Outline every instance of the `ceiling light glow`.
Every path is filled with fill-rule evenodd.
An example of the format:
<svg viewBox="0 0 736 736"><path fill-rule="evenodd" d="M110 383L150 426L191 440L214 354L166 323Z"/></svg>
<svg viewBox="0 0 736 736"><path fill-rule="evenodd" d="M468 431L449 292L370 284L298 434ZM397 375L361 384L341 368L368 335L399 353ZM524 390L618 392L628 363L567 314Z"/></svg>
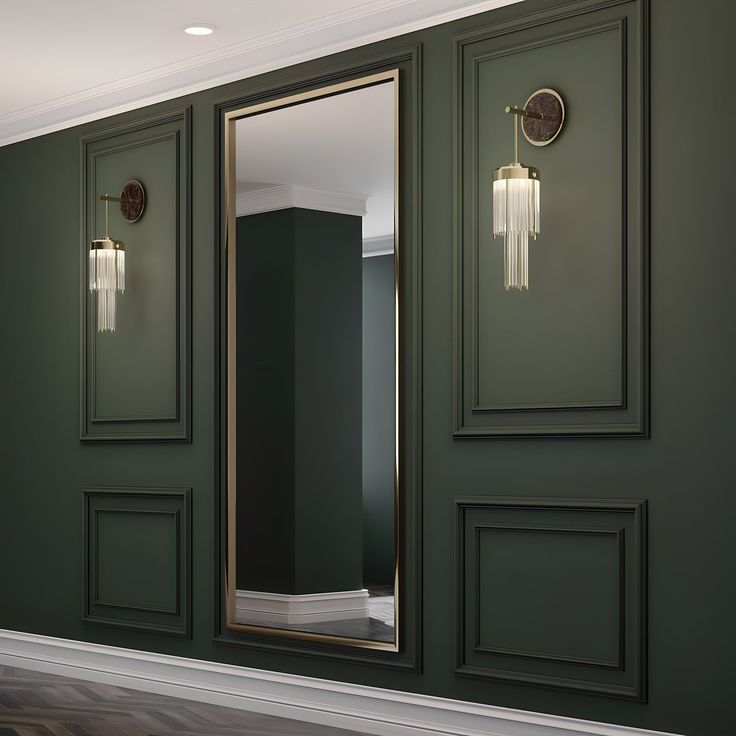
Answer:
<svg viewBox="0 0 736 736"><path fill-rule="evenodd" d="M197 23L195 24L191 24L186 26L184 30L186 34L197 36L205 36L214 33L215 27L209 24Z"/></svg>

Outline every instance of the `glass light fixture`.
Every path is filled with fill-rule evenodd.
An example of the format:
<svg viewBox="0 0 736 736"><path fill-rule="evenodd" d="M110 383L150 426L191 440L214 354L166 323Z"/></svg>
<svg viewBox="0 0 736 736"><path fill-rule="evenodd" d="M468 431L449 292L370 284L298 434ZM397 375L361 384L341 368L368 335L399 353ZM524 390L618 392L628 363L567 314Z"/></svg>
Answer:
<svg viewBox="0 0 736 736"><path fill-rule="evenodd" d="M504 240L504 285L506 290L515 289L523 290L529 288L529 237L535 240L540 232L540 173L538 169L520 162L518 150L519 118L524 119L523 132L528 141L534 145L547 145L559 134L564 117L564 106L559 95L552 90L544 89L532 94L523 108L506 107L506 113L514 114L514 161L493 170L493 239L502 236Z"/></svg>
<svg viewBox="0 0 736 736"><path fill-rule="evenodd" d="M504 236L504 285L506 289L528 289L529 260L528 255L529 237L536 238L540 231L540 181L538 169L522 165L519 161L497 168L493 173L493 237Z"/></svg>
<svg viewBox="0 0 736 736"><path fill-rule="evenodd" d="M97 332L115 332L117 323L117 295L125 292L125 244L119 240L112 239L109 234L109 201L121 203L121 213L126 221L135 222L141 217L144 209L145 196L142 184L136 180L131 180L124 187L120 197L115 197L108 194L98 196L98 200L105 202L105 237L92 240L90 244L88 269L90 293L97 295Z"/></svg>
<svg viewBox="0 0 736 736"><path fill-rule="evenodd" d="M97 294L97 331L102 332L116 330L116 294L125 292L125 247L122 241L112 240L107 235L103 238L92 241L89 256L90 291Z"/></svg>

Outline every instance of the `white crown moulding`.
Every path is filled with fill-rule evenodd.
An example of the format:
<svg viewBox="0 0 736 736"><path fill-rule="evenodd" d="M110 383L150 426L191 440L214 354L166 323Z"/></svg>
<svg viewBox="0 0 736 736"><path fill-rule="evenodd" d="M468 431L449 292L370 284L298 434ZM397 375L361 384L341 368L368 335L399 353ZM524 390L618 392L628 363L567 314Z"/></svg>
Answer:
<svg viewBox="0 0 736 736"><path fill-rule="evenodd" d="M365 217L367 211L366 206L368 195L328 191L292 185L279 185L261 189L242 192L236 195L236 216L240 217L291 208L299 208ZM388 234L363 238L363 258L390 254L394 252L394 235Z"/></svg>
<svg viewBox="0 0 736 736"><path fill-rule="evenodd" d="M190 58L18 110L0 117L0 147L24 140L264 73L328 55L519 2L524 0L374 0L358 7L332 14Z"/></svg>
<svg viewBox="0 0 736 736"><path fill-rule="evenodd" d="M242 192L236 195L236 216L238 217L291 208L299 208L359 216L366 216L366 207L367 195L350 193L334 192L292 185L279 185L262 189Z"/></svg>

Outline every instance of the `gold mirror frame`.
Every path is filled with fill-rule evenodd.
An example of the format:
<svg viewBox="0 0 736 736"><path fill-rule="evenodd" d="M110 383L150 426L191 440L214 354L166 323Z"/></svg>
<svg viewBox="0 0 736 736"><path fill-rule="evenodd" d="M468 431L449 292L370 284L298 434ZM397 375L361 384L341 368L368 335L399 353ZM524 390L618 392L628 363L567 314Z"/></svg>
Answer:
<svg viewBox="0 0 736 736"><path fill-rule="evenodd" d="M400 384L399 356L400 336L400 308L399 179L399 69L383 72L230 111L224 117L225 194L227 231L226 239L227 337L226 386L227 430L227 552L225 576L226 616L226 628L235 631L370 649L398 652L400 640L399 531L400 527L399 480L399 430ZM236 405L237 388L236 373L236 209L236 121L255 115L388 82L394 83L394 279L395 319L395 392L394 531L395 546L394 597L394 643L329 635L288 629L237 623L235 614L236 566L236 525L237 475L236 449L237 415L228 408Z"/></svg>

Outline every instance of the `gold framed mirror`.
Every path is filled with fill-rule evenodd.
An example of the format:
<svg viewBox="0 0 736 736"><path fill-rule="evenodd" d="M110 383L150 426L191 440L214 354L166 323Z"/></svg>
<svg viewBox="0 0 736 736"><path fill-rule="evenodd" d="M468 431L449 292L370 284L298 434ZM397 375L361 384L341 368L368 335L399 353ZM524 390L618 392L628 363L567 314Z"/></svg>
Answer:
<svg viewBox="0 0 736 736"><path fill-rule="evenodd" d="M224 122L226 234L226 523L225 620L228 630L399 652L399 313L399 71L390 70L226 112Z"/></svg>

